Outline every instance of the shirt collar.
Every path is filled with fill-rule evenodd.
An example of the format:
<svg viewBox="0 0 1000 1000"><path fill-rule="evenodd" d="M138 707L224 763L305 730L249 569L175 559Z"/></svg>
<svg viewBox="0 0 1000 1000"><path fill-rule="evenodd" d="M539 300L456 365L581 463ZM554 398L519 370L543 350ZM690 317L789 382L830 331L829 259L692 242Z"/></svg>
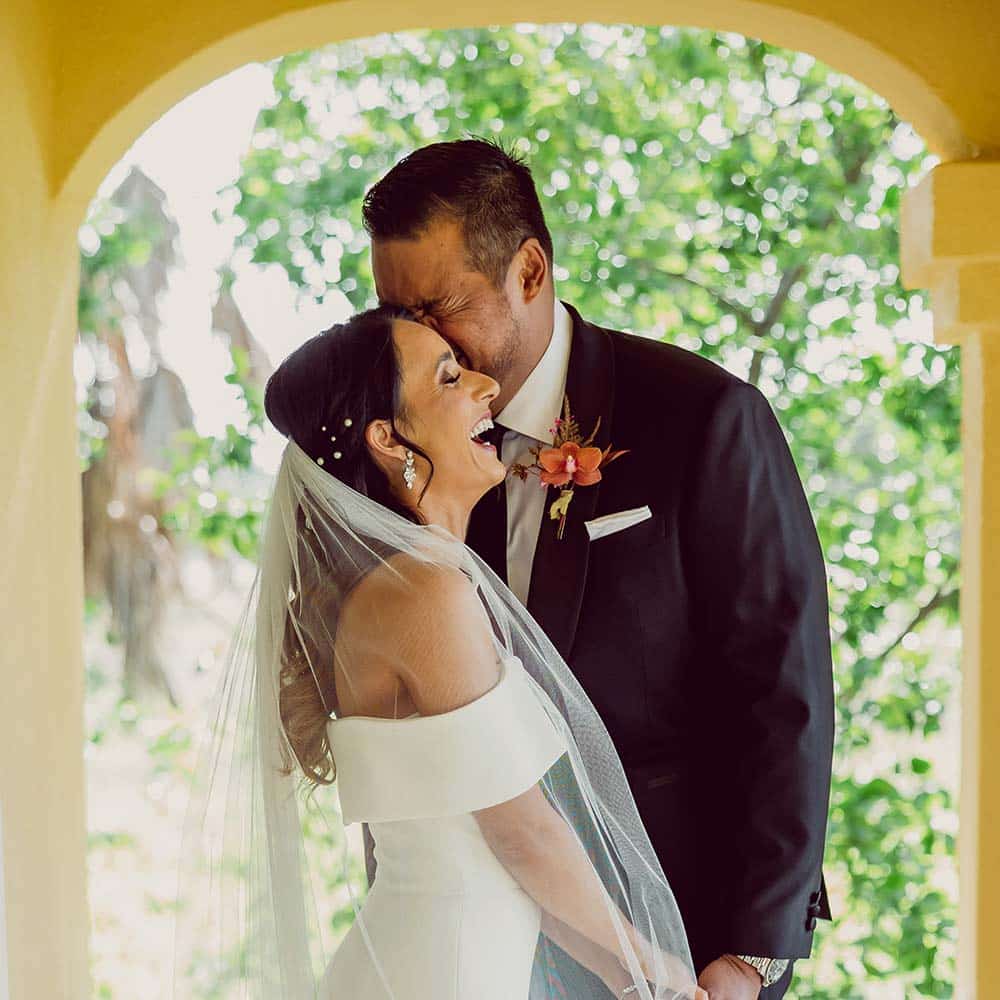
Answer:
<svg viewBox="0 0 1000 1000"><path fill-rule="evenodd" d="M553 328L547 347L536 365L517 392L496 417L505 427L546 444L551 444L553 439L552 428L555 420L562 412L572 338L572 318L559 298L554 297Z"/></svg>

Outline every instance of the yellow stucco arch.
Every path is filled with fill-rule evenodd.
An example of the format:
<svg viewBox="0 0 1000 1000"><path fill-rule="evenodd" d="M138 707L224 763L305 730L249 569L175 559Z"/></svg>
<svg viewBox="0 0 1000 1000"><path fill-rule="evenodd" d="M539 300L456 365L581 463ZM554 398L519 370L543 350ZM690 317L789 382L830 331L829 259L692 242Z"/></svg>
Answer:
<svg viewBox="0 0 1000 1000"><path fill-rule="evenodd" d="M431 0L419 7L401 0L349 0L321 5L300 0L242 0L238 5L187 0L156 6L109 0L98 7L64 0L12 0L0 14L0 123L8 148L0 163L0 214L8 231L0 246L0 385L6 405L0 456L0 658L7 687L0 710L0 997L47 1000L88 997L81 643L80 502L72 371L78 265L75 231L100 182L135 139L169 108L198 88L242 64L342 39L411 28L455 28L519 22L619 22L684 25L738 32L810 54L871 87L909 121L943 162L904 202L902 264L908 286L931 288L938 341L963 342L963 436L965 483L963 518L963 762L961 855L960 998L1000 996L1000 839L993 829L1000 816L1000 773L988 765L1000 750L1000 528L1000 100L995 65L1000 46L1000 21L978 0L956 0L945 9L901 0L853 4L830 0L707 0L695 9L676 0L553 0L542 9L524 0L464 5Z"/></svg>
<svg viewBox="0 0 1000 1000"><path fill-rule="evenodd" d="M90 116L75 120L54 148L49 175L51 190L76 202L91 198L106 174L144 130L187 95L227 72L242 65L330 42L408 28L459 28L523 22L604 22L690 26L738 32L795 50L808 51L827 64L858 79L886 99L901 117L911 122L933 152L945 160L964 159L974 153L976 143L965 134L959 115L942 100L933 81L923 74L926 68L882 49L871 39L814 11L804 12L789 6L734 0L699 5L694 19L691 4L677 0L624 0L613 4L603 0L551 0L542 9L530 0L515 0L495 7L488 3L457 9L441 3L418 8L406 0L388 0L376 8L364 0L350 0L310 7L288 1L241 4L238 10L225 9L224 25L214 25L202 6L199 20L187 23L185 36L175 32L174 45L167 46L155 31L130 40L133 61L141 61L145 72L130 80L120 78L121 67L90 66L83 47L77 51L79 65L67 56L60 73L88 92ZM178 7L170 8L170 21L177 22Z"/></svg>

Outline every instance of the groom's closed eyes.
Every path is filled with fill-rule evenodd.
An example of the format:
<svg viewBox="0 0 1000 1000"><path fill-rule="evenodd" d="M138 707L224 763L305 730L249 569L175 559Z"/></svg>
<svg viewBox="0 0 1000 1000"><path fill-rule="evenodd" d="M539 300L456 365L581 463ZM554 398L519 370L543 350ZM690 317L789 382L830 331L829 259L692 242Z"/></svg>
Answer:
<svg viewBox="0 0 1000 1000"><path fill-rule="evenodd" d="M469 308L471 304L469 297L464 294L456 292L450 292L434 298L427 298L408 303L407 307L422 322L429 320L438 322L453 319L456 315Z"/></svg>
<svg viewBox="0 0 1000 1000"><path fill-rule="evenodd" d="M454 359L461 367L472 370L473 366L471 365L468 357L458 344L449 337L446 332L442 331L438 323L429 320L424 313L417 309L411 309L419 322L434 329L449 345L452 349L454 355Z"/></svg>
<svg viewBox="0 0 1000 1000"><path fill-rule="evenodd" d="M441 309L444 302L444 298L436 298L432 299L424 299L417 301L403 304L414 315L422 318L427 314L431 314ZM397 304L380 299L379 304L380 307Z"/></svg>
<svg viewBox="0 0 1000 1000"><path fill-rule="evenodd" d="M442 310L444 302L443 298L425 299L415 302L405 304L405 308L410 312L416 321L431 327L440 333L435 317ZM390 304L380 298L379 305L384 306Z"/></svg>
<svg viewBox="0 0 1000 1000"><path fill-rule="evenodd" d="M442 299L425 299L417 302L406 303L405 308L416 317L421 322L427 314L432 313L440 307ZM379 300L379 306L391 305L396 303L388 303L383 300Z"/></svg>
<svg viewBox="0 0 1000 1000"><path fill-rule="evenodd" d="M416 321L432 328L444 338L454 352L454 360L462 367L471 370L473 367L464 351L441 330L438 323L428 316L434 309L440 309L445 301L442 297L438 299L426 299L406 307L414 317ZM379 305L384 307L387 303L379 299Z"/></svg>

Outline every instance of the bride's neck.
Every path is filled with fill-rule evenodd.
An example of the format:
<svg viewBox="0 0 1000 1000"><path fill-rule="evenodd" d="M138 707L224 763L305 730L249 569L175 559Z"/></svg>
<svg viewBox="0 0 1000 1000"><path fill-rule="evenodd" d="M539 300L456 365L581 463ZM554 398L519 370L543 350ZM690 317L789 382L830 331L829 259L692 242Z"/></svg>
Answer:
<svg viewBox="0 0 1000 1000"><path fill-rule="evenodd" d="M464 542L472 507L467 501L454 498L444 498L434 495L428 490L420 504L419 515L425 523L441 526L459 540Z"/></svg>

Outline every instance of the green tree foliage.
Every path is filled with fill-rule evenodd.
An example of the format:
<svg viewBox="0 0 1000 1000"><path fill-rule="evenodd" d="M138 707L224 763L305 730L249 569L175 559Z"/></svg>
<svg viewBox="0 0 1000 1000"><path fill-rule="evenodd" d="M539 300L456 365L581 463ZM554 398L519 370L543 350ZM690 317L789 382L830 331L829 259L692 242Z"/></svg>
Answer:
<svg viewBox="0 0 1000 1000"><path fill-rule="evenodd" d="M146 470L156 498L169 498L169 505L163 521L172 532L185 536L215 555L223 555L232 550L248 560L256 557L265 509L267 488L253 468L252 445L264 421L263 387L250 377L249 356L245 348L231 344L229 350L234 368L224 377L227 383L234 386L243 405L246 423L245 430L228 423L221 436L202 436L193 427L177 431L166 450L167 470Z"/></svg>
<svg viewBox="0 0 1000 1000"><path fill-rule="evenodd" d="M958 669L953 638L957 621L960 457L958 350L932 346L919 323L924 294L903 289L898 276L899 195L932 165L919 139L877 95L800 53L788 52L738 35L642 26L524 26L513 28L390 35L288 56L274 63L275 102L263 111L237 186L227 192L222 215L241 225L233 267L277 261L304 295L319 299L334 285L359 309L375 303L360 206L365 189L407 152L428 142L474 134L498 137L528 156L554 237L558 294L597 322L668 340L713 359L762 388L786 431L816 519L828 566L839 722L827 865L837 923L820 924L813 958L798 964L796 997L951 996L954 967L954 804L930 757Z"/></svg>

